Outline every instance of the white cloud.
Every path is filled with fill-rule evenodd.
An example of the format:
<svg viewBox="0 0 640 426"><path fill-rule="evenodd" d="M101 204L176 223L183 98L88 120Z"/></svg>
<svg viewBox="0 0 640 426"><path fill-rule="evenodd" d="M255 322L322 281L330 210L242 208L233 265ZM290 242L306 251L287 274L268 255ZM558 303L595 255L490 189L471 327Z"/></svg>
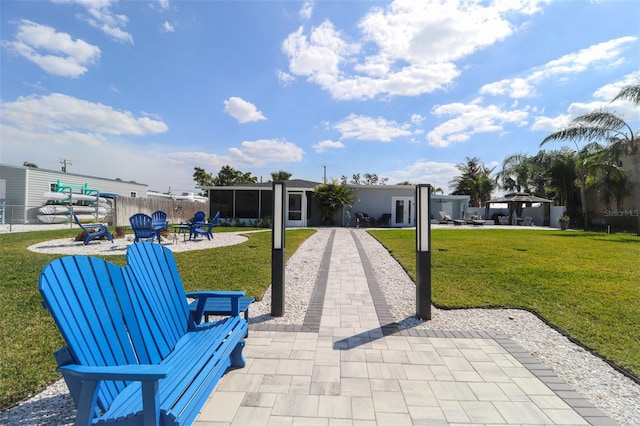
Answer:
<svg viewBox="0 0 640 426"><path fill-rule="evenodd" d="M412 114L411 117L411 121L416 124L419 124L423 122L426 118L423 116L419 114Z"/></svg>
<svg viewBox="0 0 640 426"><path fill-rule="evenodd" d="M499 95L503 95L507 94L511 97L515 99L534 96L535 92L535 88L531 85L529 80L521 78L516 78L512 79L508 79L484 85L480 90L480 94Z"/></svg>
<svg viewBox="0 0 640 426"><path fill-rule="evenodd" d="M277 139L264 139L255 141L246 141L242 143L240 148L230 148L229 151L231 156L236 162L253 165L260 165L265 163L298 162L302 160L304 153L302 149L293 143Z"/></svg>
<svg viewBox="0 0 640 426"><path fill-rule="evenodd" d="M456 117L439 125L429 132L426 137L429 145L439 147L446 147L452 144L467 141L473 134L503 131L504 124L511 123L521 126L526 124L526 119L529 115L528 110L524 109L507 111L496 105L481 106L478 100L472 104L453 103L434 107L433 114L437 116L454 116Z"/></svg>
<svg viewBox="0 0 640 426"><path fill-rule="evenodd" d="M66 4L76 4L85 8L88 13L88 16L80 14L77 17L91 26L100 30L117 41L133 43L133 39L132 35L123 29L128 23L128 16L114 13L109 9L118 2L115 0L51 0L55 3Z"/></svg>
<svg viewBox="0 0 640 426"><path fill-rule="evenodd" d="M25 160L33 162L44 168L57 169L60 156L73 162L69 172L114 179L133 180L165 190L178 182L192 182L193 167L173 166L173 158L167 154L172 148L160 146L152 142L154 136L168 131L167 125L161 121L104 105L61 94L53 94L46 96L19 97L15 102L0 102L0 147L2 160L11 164L21 164ZM141 149L140 141L145 144Z"/></svg>
<svg viewBox="0 0 640 426"><path fill-rule="evenodd" d="M586 102L574 102L569 105L566 114L561 114L555 117L537 116L531 128L533 130L538 130L542 131L553 132L569 125L570 121L577 117L594 111L600 109L610 111L621 117L628 123L640 121L640 111L636 106L629 102L625 101L618 101L611 104L611 101L619 92L624 86L637 84L640 75L640 71L636 71L625 76L620 80L607 84L597 89L593 94L593 100Z"/></svg>
<svg viewBox="0 0 640 426"><path fill-rule="evenodd" d="M409 124L399 124L394 121L389 121L381 117L375 118L353 114L351 114L333 126L334 128L341 132L341 139L351 139L388 142L397 137L412 135Z"/></svg>
<svg viewBox="0 0 640 426"><path fill-rule="evenodd" d="M536 13L547 0L526 0L510 2L497 2L489 5L431 0L395 0L386 8L374 7L358 24L363 40L353 42L346 40L330 21L325 21L320 27L312 27L308 32L302 27L290 34L283 43L283 51L289 58L289 70L291 74L304 77L330 92L335 99L369 99L378 96L416 96L443 88L461 74L454 62L504 39L512 34L512 25L508 19L515 16Z"/></svg>
<svg viewBox="0 0 640 426"><path fill-rule="evenodd" d="M240 123L244 124L245 123L262 120L266 120L266 117L257 109L255 105L238 97L231 97L224 101L224 112L225 112L234 118Z"/></svg>
<svg viewBox="0 0 640 426"><path fill-rule="evenodd" d="M534 69L528 76L502 80L485 85L480 90L480 94L501 95L507 95L513 98L523 98L535 95L535 85L550 79L562 79L569 75L588 71L596 67L613 67L618 65L624 56L624 48L637 40L636 37L623 37L590 46L577 52L573 52L551 61L542 66Z"/></svg>
<svg viewBox="0 0 640 426"><path fill-rule="evenodd" d="M295 81L295 77L288 73L281 70L277 70L276 72L276 76L279 82L284 86L288 86L294 82Z"/></svg>
<svg viewBox="0 0 640 426"><path fill-rule="evenodd" d="M283 140L275 139L265 139L254 141L245 141L237 148L231 148L225 153L208 153L195 151L171 152L168 155L172 160L184 166L193 166L203 167L208 170L216 170L225 165L229 165L235 168L249 166L255 167L268 163L285 163L298 162L302 160L304 152L301 148L294 144Z"/></svg>
<svg viewBox="0 0 640 426"><path fill-rule="evenodd" d="M305 76L324 87L329 87L336 82L339 76L339 64L358 50L358 46L343 41L340 34L330 21L324 21L320 26L312 28L309 37L303 34L304 30L301 26L297 31L289 35L282 45L282 49L290 58L289 66L291 74Z"/></svg>
<svg viewBox="0 0 640 426"><path fill-rule="evenodd" d="M339 149L344 148L345 145L342 142L338 141L325 140L317 143L313 145L315 152L320 153L326 152L333 149Z"/></svg>
<svg viewBox="0 0 640 426"><path fill-rule="evenodd" d="M62 94L55 93L50 95L39 97L34 96L20 97L14 102L3 102L0 108L4 128L14 128L18 134L23 134L27 139L30 135L38 135L49 143L68 143L70 135L74 141L82 143L101 144L106 136L134 135L139 136L166 132L168 128L164 122L147 117L135 117L130 111L118 111L109 106L87 101ZM3 134L3 143L6 138Z"/></svg>
<svg viewBox="0 0 640 426"><path fill-rule="evenodd" d="M314 6L313 1L305 1L302 7L299 12L299 15L302 20L307 20L311 18L313 12L313 8Z"/></svg>
<svg viewBox="0 0 640 426"><path fill-rule="evenodd" d="M92 176L97 176L112 179L119 178L123 180L148 184L150 189L166 191L170 187L192 191L195 186L192 176L194 167L200 163L182 162L179 156L174 156L171 152L171 147L165 147L154 144L145 144L143 156L139 144L128 140L95 133L71 131L64 131L56 134L40 129L23 129L6 125L0 125L2 140L0 147L3 161L12 164L22 164L24 160L32 162L44 169L59 169L59 158L65 158L73 163L68 167L68 172Z"/></svg>
<svg viewBox="0 0 640 426"><path fill-rule="evenodd" d="M640 108L629 101L625 100L618 100L618 101L607 104L606 108L609 110L614 112L624 119L627 123L632 123L640 121ZM628 85L637 85L640 80L640 71L637 71L626 76L620 82L614 83L612 87L605 86L597 91L594 96L599 99L606 95L605 99L606 99L610 102L618 93L621 88ZM615 93L611 91L615 89Z"/></svg>
<svg viewBox="0 0 640 426"><path fill-rule="evenodd" d="M170 33L175 32L175 26L169 22L167 21L165 21L162 26L162 31L165 32Z"/></svg>
<svg viewBox="0 0 640 426"><path fill-rule="evenodd" d="M542 116L536 117L531 127L531 130L538 131L554 132L555 131L566 126L570 120L568 115L560 115L554 118Z"/></svg>
<svg viewBox="0 0 640 426"><path fill-rule="evenodd" d="M393 172L393 177L394 183L402 181L409 181L415 184L422 183L427 183L431 184L436 188L442 188L445 193L450 192L447 191L449 182L459 173L454 163L440 163L421 159L407 167Z"/></svg>
<svg viewBox="0 0 640 426"><path fill-rule="evenodd" d="M69 34L57 32L54 28L27 20L22 20L13 41L4 42L3 45L13 52L36 64L48 73L66 77L78 77L87 71L87 66L98 61L101 53L99 48L79 39L73 40Z"/></svg>

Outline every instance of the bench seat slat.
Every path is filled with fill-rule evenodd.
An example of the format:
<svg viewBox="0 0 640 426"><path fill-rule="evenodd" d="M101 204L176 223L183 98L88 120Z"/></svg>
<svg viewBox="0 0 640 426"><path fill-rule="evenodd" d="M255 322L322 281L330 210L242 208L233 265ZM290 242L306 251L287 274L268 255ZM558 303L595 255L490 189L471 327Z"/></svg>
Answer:
<svg viewBox="0 0 640 426"><path fill-rule="evenodd" d="M231 365L230 355L235 348L238 341L234 336L244 336L247 327L246 322L237 317L206 324L215 326L203 330L190 333L178 343L174 351L164 360L159 364L169 368L169 374L166 379L160 380L159 391L160 406L162 407L162 414L170 419L178 417L182 420L197 415L198 409L190 414L186 413L190 407L200 407L202 404L194 404L193 398L201 396L206 401L218 380ZM142 412L142 401L139 397L141 390L141 384L136 382L131 384L115 399L111 409L103 415L103 420L107 422ZM216 335L216 341L218 345L209 350L212 332ZM227 339L219 342L217 340L221 336L231 336ZM189 357L189 362L185 362L185 357Z"/></svg>

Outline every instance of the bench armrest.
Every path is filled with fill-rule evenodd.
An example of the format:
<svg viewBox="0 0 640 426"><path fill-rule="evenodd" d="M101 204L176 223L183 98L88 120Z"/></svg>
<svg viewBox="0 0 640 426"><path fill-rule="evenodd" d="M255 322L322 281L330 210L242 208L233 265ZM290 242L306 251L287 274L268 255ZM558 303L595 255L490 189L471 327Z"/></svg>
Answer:
<svg viewBox="0 0 640 426"><path fill-rule="evenodd" d="M93 381L108 380L139 381L156 381L166 377L169 371L167 367L158 365L138 364L107 366L86 366L75 364L67 364L69 365L59 366L57 370L62 373L78 377L84 380L95 380Z"/></svg>
<svg viewBox="0 0 640 426"><path fill-rule="evenodd" d="M81 380L80 398L77 402L77 409L76 425L91 425L95 412L98 393L98 386L101 381L106 380L140 381L142 394L143 418L144 424L159 424L160 416L160 405L158 393L159 380L166 377L170 369L166 366L152 365L140 365L96 366L84 366L76 364L69 364L63 366L59 366L57 370L65 375L75 376Z"/></svg>
<svg viewBox="0 0 640 426"><path fill-rule="evenodd" d="M186 294L187 297L197 299L197 306L194 314L194 318L202 318L207 298L229 298L231 302L231 316L240 316L239 301L240 297L245 296L245 291L198 291L196 292L191 292Z"/></svg>
<svg viewBox="0 0 640 426"><path fill-rule="evenodd" d="M187 297L193 298L206 297L242 297L246 295L246 291L196 291L194 292L190 292L186 293Z"/></svg>

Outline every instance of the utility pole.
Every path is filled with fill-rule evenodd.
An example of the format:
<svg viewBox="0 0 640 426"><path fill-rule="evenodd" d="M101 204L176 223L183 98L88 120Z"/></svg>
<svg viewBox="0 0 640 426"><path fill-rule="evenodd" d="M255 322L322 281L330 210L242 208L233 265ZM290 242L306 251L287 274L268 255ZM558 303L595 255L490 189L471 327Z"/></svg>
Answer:
<svg viewBox="0 0 640 426"><path fill-rule="evenodd" d="M65 159L60 159L60 164L62 164L62 172L66 173L67 171L67 163L68 165L72 165L72 164L69 160Z"/></svg>
<svg viewBox="0 0 640 426"><path fill-rule="evenodd" d="M326 178L326 165L324 165L323 168L324 171L323 176L323 182L325 185L327 181Z"/></svg>

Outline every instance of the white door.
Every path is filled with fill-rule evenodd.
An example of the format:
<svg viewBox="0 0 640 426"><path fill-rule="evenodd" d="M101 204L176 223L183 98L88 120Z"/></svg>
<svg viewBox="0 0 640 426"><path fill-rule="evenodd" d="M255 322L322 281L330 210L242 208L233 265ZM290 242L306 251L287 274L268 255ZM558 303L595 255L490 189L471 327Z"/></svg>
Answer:
<svg viewBox="0 0 640 426"><path fill-rule="evenodd" d="M302 192L289 192L287 198L287 214L286 227L306 227L306 195Z"/></svg>
<svg viewBox="0 0 640 426"><path fill-rule="evenodd" d="M391 227L403 227L414 226L415 222L415 206L414 197L392 197L392 210Z"/></svg>

